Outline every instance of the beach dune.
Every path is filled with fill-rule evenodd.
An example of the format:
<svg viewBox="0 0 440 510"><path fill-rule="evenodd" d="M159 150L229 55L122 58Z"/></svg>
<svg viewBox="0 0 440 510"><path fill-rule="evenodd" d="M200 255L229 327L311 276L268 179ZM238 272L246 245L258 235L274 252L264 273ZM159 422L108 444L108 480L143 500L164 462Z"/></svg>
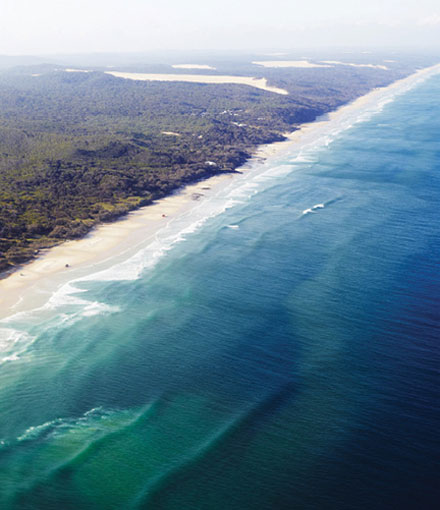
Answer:
<svg viewBox="0 0 440 510"><path fill-rule="evenodd" d="M259 78L240 76L217 75L177 74L134 73L113 71L106 71L107 74L120 78L143 81L185 82L209 84L232 84L245 85L271 92L283 95L289 95L286 90L273 86L269 86L266 78Z"/></svg>

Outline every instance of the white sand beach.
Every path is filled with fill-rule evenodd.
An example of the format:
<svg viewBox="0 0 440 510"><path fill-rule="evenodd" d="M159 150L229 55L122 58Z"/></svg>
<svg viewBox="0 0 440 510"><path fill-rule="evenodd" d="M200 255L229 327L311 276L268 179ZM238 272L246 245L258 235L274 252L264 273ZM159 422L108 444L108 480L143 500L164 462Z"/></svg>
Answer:
<svg viewBox="0 0 440 510"><path fill-rule="evenodd" d="M261 89L266 91L284 95L289 95L286 90L273 86L268 86L266 78L259 78L238 76L216 75L166 74L144 73L135 73L112 71L106 71L107 74L120 78L143 81L186 82L208 84L232 84L245 85Z"/></svg>
<svg viewBox="0 0 440 510"><path fill-rule="evenodd" d="M169 196L130 213L121 220L98 226L83 239L65 242L44 252L36 259L24 265L15 272L0 281L0 319L18 312L28 310L42 305L48 300L55 289L72 280L90 273L91 269L98 271L102 268L111 266L113 262L125 257L128 251L133 252L139 244L154 239L155 235L169 222L203 203L204 198L219 191L226 183L235 178L234 173L212 177L196 184L190 185ZM421 76L440 70L440 64L422 70L383 89L376 89L352 102L327 115L323 119L300 126L299 129L288 135L285 141L261 146L255 151L254 163L266 158L272 157L289 148L295 143L300 143L305 134L319 134L321 128L337 119L342 115L361 109L366 103L374 104L384 93L416 82ZM243 172L253 164L252 160L243 167Z"/></svg>

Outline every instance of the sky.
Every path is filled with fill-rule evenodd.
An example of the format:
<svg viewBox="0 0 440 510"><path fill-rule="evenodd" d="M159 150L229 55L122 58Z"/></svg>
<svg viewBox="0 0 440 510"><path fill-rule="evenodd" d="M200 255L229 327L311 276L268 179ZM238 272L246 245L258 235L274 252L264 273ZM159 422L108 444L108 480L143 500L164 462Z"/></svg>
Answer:
<svg viewBox="0 0 440 510"><path fill-rule="evenodd" d="M144 52L162 50L259 50L293 49L304 47L372 47L435 48L440 51L440 0L205 0L0 0L0 55L26 55L103 52Z"/></svg>

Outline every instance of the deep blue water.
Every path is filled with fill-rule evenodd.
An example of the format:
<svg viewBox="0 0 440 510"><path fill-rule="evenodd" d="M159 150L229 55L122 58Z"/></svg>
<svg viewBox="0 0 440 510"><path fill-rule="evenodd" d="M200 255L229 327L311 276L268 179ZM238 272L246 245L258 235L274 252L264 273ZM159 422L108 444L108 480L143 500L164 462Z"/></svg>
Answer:
<svg viewBox="0 0 440 510"><path fill-rule="evenodd" d="M381 109L360 112L351 129L335 130L299 153L295 149L261 168L222 198L229 208L194 229L137 278L114 280L98 276L76 284L81 300L61 301L54 312L40 311L2 324L4 357L0 369L0 507L7 509L109 509L114 508L189 509L437 509L440 493L439 474L440 207L440 78L439 74L396 97ZM133 260L110 270L113 275L126 272ZM151 253L144 252L135 259L136 264Z"/></svg>

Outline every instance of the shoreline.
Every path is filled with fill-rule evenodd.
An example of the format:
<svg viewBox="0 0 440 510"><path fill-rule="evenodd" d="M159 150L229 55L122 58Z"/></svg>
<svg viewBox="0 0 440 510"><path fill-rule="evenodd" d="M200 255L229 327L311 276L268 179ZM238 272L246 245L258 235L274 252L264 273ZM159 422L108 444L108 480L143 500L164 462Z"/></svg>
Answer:
<svg viewBox="0 0 440 510"><path fill-rule="evenodd" d="M234 173L214 176L183 188L170 195L129 213L123 218L114 222L99 225L82 239L66 241L56 246L43 251L39 257L25 264L0 281L0 320L18 313L32 310L40 307L47 303L54 291L70 281L83 277L93 271L98 272L126 259L137 251L140 247L154 240L159 232L176 219L203 203L204 199L215 196L236 177ZM312 122L300 125L297 130L287 135L284 141L267 144L258 147L249 161L237 170L243 170L257 164L263 164L266 159L275 157L295 144L300 144L306 135L318 134L323 126L327 126L343 115L347 115L360 109L368 103L375 104L383 94L400 88L405 84L411 85L421 77L440 69L440 64L418 71L383 88L375 89Z"/></svg>

